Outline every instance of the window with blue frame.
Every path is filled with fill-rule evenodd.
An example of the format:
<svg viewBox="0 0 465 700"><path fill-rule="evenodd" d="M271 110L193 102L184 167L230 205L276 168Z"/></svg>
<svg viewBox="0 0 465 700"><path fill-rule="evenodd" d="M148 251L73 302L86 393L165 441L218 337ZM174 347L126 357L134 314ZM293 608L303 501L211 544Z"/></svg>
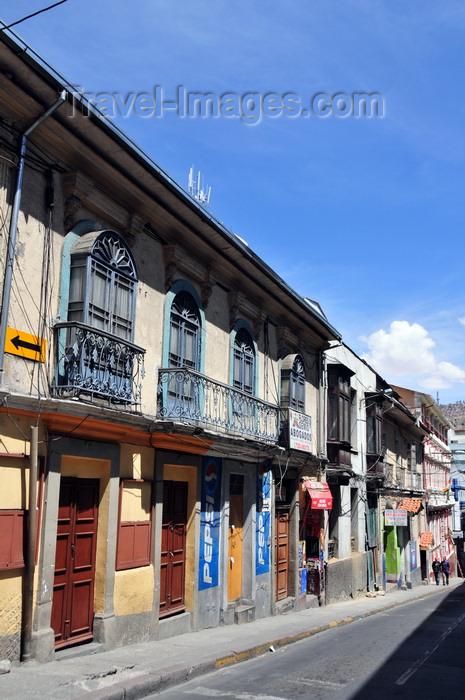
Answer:
<svg viewBox="0 0 465 700"><path fill-rule="evenodd" d="M199 308L193 296L187 291L181 291L176 294L171 304L170 319L168 364L170 368L179 368L179 372L171 374L169 380L169 392L168 415L197 420L200 416L200 389L201 383L198 376L194 372L200 372L201 352L201 320Z"/></svg>
<svg viewBox="0 0 465 700"><path fill-rule="evenodd" d="M131 254L123 240L114 231L105 231L97 235L90 250L86 250L85 239L97 234L90 234L81 238L71 259L70 281L68 311L68 321L80 322L129 341L133 341L137 277L135 265Z"/></svg>
<svg viewBox="0 0 465 700"><path fill-rule="evenodd" d="M169 363L169 367L183 367L198 371L200 368L200 316L198 307L194 299L190 293L186 291L181 291L175 297L171 305L170 328Z"/></svg>
<svg viewBox="0 0 465 700"><path fill-rule="evenodd" d="M59 360L57 378L58 391L63 395L68 392L75 396L84 394L127 404L136 404L140 402L139 370L143 367L143 350L133 345L135 324L135 311L138 281L136 267L131 253L122 238L113 230L87 232L76 239L70 251L69 286L67 293L67 322L57 325Z"/></svg>
<svg viewBox="0 0 465 700"><path fill-rule="evenodd" d="M244 327L237 331L234 341L233 350L233 386L249 394L254 394L255 376L255 354L253 342L251 335Z"/></svg>
<svg viewBox="0 0 465 700"><path fill-rule="evenodd" d="M305 368L302 357L297 354L286 357L283 362L281 372L281 405L285 406L305 414L305 395L306 375Z"/></svg>

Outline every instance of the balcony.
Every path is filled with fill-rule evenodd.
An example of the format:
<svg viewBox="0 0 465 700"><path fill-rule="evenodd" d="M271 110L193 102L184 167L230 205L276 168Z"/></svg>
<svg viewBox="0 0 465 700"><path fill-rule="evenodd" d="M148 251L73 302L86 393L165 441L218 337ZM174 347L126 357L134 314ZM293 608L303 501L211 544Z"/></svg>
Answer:
<svg viewBox="0 0 465 700"><path fill-rule="evenodd" d="M231 386L217 382L193 370L185 368L159 369L157 392L158 409L157 414L158 419L182 422L197 426L209 426L227 435L253 439L269 443L278 442L279 430L279 411L278 406L263 401Z"/></svg>
<svg viewBox="0 0 465 700"><path fill-rule="evenodd" d="M327 452L329 464L339 467L342 469L347 468L351 468L352 459L351 458L351 447L349 443L344 441L332 441L327 443Z"/></svg>
<svg viewBox="0 0 465 700"><path fill-rule="evenodd" d="M55 396L63 398L82 398L96 404L121 405L135 410L141 403L142 380L144 376L144 350L125 340L78 322L60 323L54 327L56 354L56 373L52 391Z"/></svg>
<svg viewBox="0 0 465 700"><path fill-rule="evenodd" d="M384 453L382 454L368 453L366 456L366 469L369 474L382 476L386 475L386 465L384 461Z"/></svg>

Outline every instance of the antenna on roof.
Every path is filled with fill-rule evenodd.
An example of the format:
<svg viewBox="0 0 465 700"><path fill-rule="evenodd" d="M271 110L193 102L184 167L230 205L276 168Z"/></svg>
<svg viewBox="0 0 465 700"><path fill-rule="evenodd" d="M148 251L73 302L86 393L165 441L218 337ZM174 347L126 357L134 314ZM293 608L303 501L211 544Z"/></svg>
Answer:
<svg viewBox="0 0 465 700"><path fill-rule="evenodd" d="M200 171L198 171L196 178L194 175L194 166L193 164L189 171L188 180L188 190L189 194L201 204L206 206L210 200L211 191L211 187L205 187Z"/></svg>

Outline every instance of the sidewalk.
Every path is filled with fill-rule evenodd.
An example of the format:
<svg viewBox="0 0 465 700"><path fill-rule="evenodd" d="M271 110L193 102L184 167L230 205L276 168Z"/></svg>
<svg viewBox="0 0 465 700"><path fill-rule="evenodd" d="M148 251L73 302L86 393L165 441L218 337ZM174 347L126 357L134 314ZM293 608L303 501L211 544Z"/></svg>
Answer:
<svg viewBox="0 0 465 700"><path fill-rule="evenodd" d="M167 687L227 665L265 653L272 653L271 649L294 642L334 626L351 623L368 616L430 595L445 596L452 589L465 583L464 579L452 578L450 586L421 585L409 590L397 590L372 598L365 597L328 606L274 616L241 625L232 625L185 634L167 640L140 643L106 652L90 654L92 645L73 648L73 657L64 655L60 659L43 665L32 661L13 667L9 673L0 675L0 698L31 700L35 698L52 698L58 700L77 698L89 700L121 700L141 698Z"/></svg>

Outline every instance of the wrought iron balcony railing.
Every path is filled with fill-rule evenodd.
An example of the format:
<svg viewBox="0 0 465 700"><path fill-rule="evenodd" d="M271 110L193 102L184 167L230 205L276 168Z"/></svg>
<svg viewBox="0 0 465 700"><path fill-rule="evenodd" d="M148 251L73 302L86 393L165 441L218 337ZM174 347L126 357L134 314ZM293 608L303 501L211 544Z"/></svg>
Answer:
<svg viewBox="0 0 465 700"><path fill-rule="evenodd" d="M185 422L195 425L211 426L226 434L241 436L268 442L277 442L279 435L279 407L263 401L238 389L213 380L196 371L185 368L159 369L159 378L157 390L158 409L156 418Z"/></svg>
<svg viewBox="0 0 465 700"><path fill-rule="evenodd" d="M92 402L100 403L105 400L109 404L122 404L135 408L141 404L141 391L144 374L144 358L145 350L125 340L78 322L58 323L54 329L57 362L53 392L58 397L79 397L83 396Z"/></svg>

